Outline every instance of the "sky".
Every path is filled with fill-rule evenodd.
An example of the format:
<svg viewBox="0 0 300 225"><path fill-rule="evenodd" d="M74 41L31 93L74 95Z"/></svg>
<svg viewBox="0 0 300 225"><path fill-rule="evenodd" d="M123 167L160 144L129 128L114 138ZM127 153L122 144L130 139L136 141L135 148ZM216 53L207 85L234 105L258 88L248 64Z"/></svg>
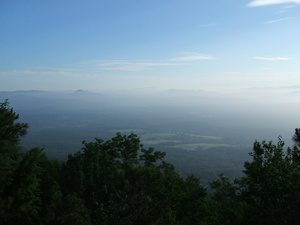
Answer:
<svg viewBox="0 0 300 225"><path fill-rule="evenodd" d="M101 92L105 90L160 89L224 90L254 88L274 88L300 86L300 0L132 0L26 0L0 0L0 91L29 90L46 90L51 91L84 89Z"/></svg>

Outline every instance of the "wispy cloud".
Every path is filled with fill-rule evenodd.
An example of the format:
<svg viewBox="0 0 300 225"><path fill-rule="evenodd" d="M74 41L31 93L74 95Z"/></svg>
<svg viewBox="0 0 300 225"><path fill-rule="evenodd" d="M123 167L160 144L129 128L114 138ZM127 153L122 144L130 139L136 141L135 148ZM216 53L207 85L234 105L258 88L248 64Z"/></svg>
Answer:
<svg viewBox="0 0 300 225"><path fill-rule="evenodd" d="M103 70L110 71L138 71L149 70L155 67L162 66L173 66L184 65L181 63L157 62L148 60L90 60L92 61L88 61L81 63L83 64L87 64L95 66Z"/></svg>
<svg viewBox="0 0 300 225"><path fill-rule="evenodd" d="M282 18L275 20L273 20L265 22L265 24L275 23L280 22L282 21L291 19L291 17L285 17L287 18Z"/></svg>
<svg viewBox="0 0 300 225"><path fill-rule="evenodd" d="M204 60L211 60L215 58L209 55L199 54L190 54L192 55L188 55L180 57L169 59L171 61L189 61Z"/></svg>
<svg viewBox="0 0 300 225"><path fill-rule="evenodd" d="M247 4L248 7L254 7L270 5L283 4L289 4L293 3L296 4L300 4L300 0L254 0Z"/></svg>
<svg viewBox="0 0 300 225"><path fill-rule="evenodd" d="M20 70L4 71L0 71L0 76L8 76L13 77L20 76L36 77L56 77L54 76L65 77L79 75L78 73L70 72L68 72L63 69L53 70L54 69L46 70L40 70L40 68L36 68L38 69L26 70Z"/></svg>
<svg viewBox="0 0 300 225"><path fill-rule="evenodd" d="M213 59L213 57L208 55L200 54L187 54L181 57L180 57L162 60L157 61L151 60L91 60L79 63L82 65L87 65L98 68L99 69L107 71L141 71L154 69L155 67L178 66L187 65L188 60L189 61L206 60Z"/></svg>
<svg viewBox="0 0 300 225"><path fill-rule="evenodd" d="M260 60L273 61L288 60L290 60L290 58L286 57L254 57L254 59Z"/></svg>
<svg viewBox="0 0 300 225"><path fill-rule="evenodd" d="M284 7L286 9L288 9L296 7L296 5L289 5Z"/></svg>

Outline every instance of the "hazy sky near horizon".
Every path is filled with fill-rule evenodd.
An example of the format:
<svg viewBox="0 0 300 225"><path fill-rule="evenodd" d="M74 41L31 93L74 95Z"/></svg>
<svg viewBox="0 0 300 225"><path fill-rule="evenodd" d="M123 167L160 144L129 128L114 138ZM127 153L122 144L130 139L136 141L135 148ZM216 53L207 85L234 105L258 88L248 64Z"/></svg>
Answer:
<svg viewBox="0 0 300 225"><path fill-rule="evenodd" d="M0 91L27 90L68 90L83 89L88 90L143 89L209 89L222 90L255 87L279 87L300 85L300 0L159 0L72 0L47 0L43 1L33 0L0 0Z"/></svg>

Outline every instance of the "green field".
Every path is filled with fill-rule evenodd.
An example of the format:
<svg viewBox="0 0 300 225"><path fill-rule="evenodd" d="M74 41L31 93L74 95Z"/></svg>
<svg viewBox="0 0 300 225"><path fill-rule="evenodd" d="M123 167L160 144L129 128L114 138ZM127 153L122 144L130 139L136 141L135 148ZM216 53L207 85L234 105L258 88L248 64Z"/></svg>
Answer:
<svg viewBox="0 0 300 225"><path fill-rule="evenodd" d="M153 132L143 130L143 129L134 128L132 129L128 129L110 130L115 133L120 132L123 134L137 133L140 138L143 144L147 146L156 147L174 147L183 149L189 151L203 150L211 148L220 147L234 147L228 143L222 142L222 138L216 136L202 135L194 133L174 132L157 132L153 131Z"/></svg>

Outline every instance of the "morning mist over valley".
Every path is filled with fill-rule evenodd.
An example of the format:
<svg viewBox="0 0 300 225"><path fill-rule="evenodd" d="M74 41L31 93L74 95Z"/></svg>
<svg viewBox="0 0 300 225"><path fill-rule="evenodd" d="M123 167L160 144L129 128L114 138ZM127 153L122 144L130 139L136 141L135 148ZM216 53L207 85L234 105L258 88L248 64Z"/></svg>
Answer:
<svg viewBox="0 0 300 225"><path fill-rule="evenodd" d="M83 140L92 141L96 138L109 139L118 132L125 134L135 133L140 137L143 145L167 152L166 158L175 165L181 174L185 176L196 174L204 180L206 178L208 182L222 173L233 177L241 174L245 160L249 158L249 153L255 140L271 140L275 141L280 134L288 144L293 144L291 139L298 116L298 106L294 99L297 94L298 87L287 87L275 89L280 94L274 95L274 90L254 88L234 93L222 93L199 90L167 90L163 91L135 90L127 90L104 93L99 93L81 90L56 92L31 90L25 91L1 92L0 97L9 99L10 103L20 115L20 120L29 123L28 135L23 139L24 145L27 149L34 147L41 147L48 156L55 159L66 160L68 155L81 149ZM262 96L262 100L257 99L258 94ZM201 173L207 173L207 169L212 170L207 174ZM288 106L290 113L285 110Z"/></svg>

